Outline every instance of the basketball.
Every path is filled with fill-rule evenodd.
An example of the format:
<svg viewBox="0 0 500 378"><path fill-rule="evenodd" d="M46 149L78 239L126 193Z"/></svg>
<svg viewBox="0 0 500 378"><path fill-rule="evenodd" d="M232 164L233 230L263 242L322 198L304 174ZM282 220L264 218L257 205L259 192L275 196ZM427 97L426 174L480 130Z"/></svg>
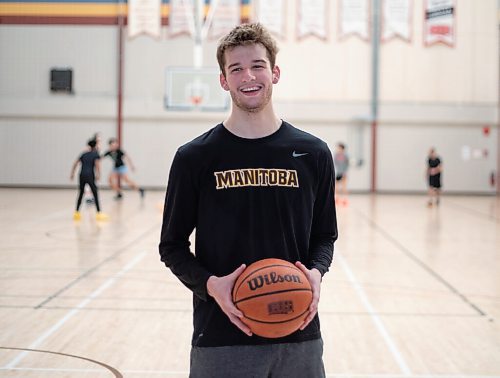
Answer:
<svg viewBox="0 0 500 378"><path fill-rule="evenodd" d="M256 262L248 266L237 279L233 288L232 298L235 305L244 315L243 322L257 335L268 338L277 338L289 335L298 329L308 314L308 310L312 299L312 289L307 278L301 270L293 264L284 260L272 258L268 258Z"/></svg>

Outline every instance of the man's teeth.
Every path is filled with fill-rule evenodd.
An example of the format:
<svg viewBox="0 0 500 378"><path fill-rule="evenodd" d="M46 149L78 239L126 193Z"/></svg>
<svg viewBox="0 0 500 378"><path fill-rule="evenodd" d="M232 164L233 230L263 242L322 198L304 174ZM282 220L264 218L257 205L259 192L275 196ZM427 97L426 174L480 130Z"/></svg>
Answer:
<svg viewBox="0 0 500 378"><path fill-rule="evenodd" d="M259 87L248 87L250 88L245 88L241 90L244 92L255 91L259 89Z"/></svg>

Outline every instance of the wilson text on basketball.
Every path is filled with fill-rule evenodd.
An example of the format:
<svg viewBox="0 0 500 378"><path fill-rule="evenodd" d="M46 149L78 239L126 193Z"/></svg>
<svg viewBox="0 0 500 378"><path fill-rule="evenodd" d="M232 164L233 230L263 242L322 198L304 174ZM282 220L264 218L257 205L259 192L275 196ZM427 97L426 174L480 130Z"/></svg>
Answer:
<svg viewBox="0 0 500 378"><path fill-rule="evenodd" d="M271 285L279 283L286 282L302 283L299 275L290 274L280 275L275 272L271 272L270 274L259 275L248 280L247 283L252 291L256 290L266 285Z"/></svg>

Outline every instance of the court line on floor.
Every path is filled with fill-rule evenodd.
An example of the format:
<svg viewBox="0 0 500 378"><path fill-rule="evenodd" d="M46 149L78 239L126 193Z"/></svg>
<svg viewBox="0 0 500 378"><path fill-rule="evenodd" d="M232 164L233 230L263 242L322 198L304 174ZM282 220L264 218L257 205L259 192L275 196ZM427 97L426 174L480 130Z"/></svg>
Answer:
<svg viewBox="0 0 500 378"><path fill-rule="evenodd" d="M360 299L363 305L366 309L388 348L403 374L404 378L412 375L411 371L409 367L394 341L392 339L384 325L368 298L362 287L359 283L349 266L341 254L337 253L337 259L347 276L348 280L354 288Z"/></svg>
<svg viewBox="0 0 500 378"><path fill-rule="evenodd" d="M390 242L400 251L433 277L447 288L464 302L470 306L479 316L487 316L487 314L470 300L449 282L423 261L420 259L389 233L366 215L357 209L356 212L368 222L373 229L377 231Z"/></svg>
<svg viewBox="0 0 500 378"><path fill-rule="evenodd" d="M472 209L460 204L453 201L450 202L447 198L445 205L462 211L483 219L497 223L500 223L500 220L496 215L488 214L482 211L476 209Z"/></svg>
<svg viewBox="0 0 500 378"><path fill-rule="evenodd" d="M69 312L55 324L38 337L35 341L28 346L27 349L35 349L49 337L59 330L62 326L82 309L87 306L90 302L111 286L122 276L130 270L146 256L146 251L140 253L123 268L108 279L89 295L73 309ZM10 369L15 367L29 352L27 351L23 351L7 364L4 367L4 369Z"/></svg>
<svg viewBox="0 0 500 378"><path fill-rule="evenodd" d="M118 370L111 366L107 364L90 358L59 352L44 350L30 349L10 347L0 347L1 350L15 350L26 351L30 353L40 353L61 356L85 361L100 366L113 374L115 378L123 378L123 376ZM86 372L90 371L102 373L102 370L92 369L84 369L85 373ZM81 369L67 369L70 371L78 372ZM49 368L41 368L45 371L49 371L54 370ZM12 368L11 370L16 370L20 368ZM31 370L34 368L27 368Z"/></svg>
<svg viewBox="0 0 500 378"><path fill-rule="evenodd" d="M119 249L114 253L110 256L100 262L83 273L54 293L49 296L44 300L35 306L34 305L34 309L39 309L41 308L82 280L87 277L105 264L115 259L119 256L129 248L139 241L146 235L151 232L158 229L156 224L144 232L125 246Z"/></svg>

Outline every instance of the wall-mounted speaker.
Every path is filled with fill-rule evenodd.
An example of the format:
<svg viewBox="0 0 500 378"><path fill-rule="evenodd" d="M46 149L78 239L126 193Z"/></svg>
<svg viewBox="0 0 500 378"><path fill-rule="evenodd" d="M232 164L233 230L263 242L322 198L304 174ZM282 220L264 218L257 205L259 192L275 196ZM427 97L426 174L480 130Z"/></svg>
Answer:
<svg viewBox="0 0 500 378"><path fill-rule="evenodd" d="M63 92L72 93L72 69L68 68L69 69L59 69L55 68L50 70L50 90L53 92Z"/></svg>

